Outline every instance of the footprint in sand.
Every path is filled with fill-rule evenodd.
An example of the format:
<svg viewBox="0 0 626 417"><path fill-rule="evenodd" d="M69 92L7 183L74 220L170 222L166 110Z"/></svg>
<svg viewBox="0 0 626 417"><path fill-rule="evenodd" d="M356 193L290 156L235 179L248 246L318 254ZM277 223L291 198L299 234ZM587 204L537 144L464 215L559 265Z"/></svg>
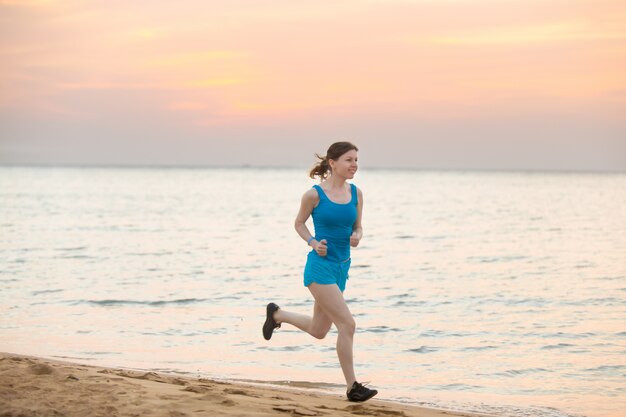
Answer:
<svg viewBox="0 0 626 417"><path fill-rule="evenodd" d="M182 389L182 391L191 392L195 393L202 394L213 391L213 387L205 385L189 385Z"/></svg>
<svg viewBox="0 0 626 417"><path fill-rule="evenodd" d="M291 398L279 396L274 396L270 398L283 401L293 401L293 399Z"/></svg>
<svg viewBox="0 0 626 417"><path fill-rule="evenodd" d="M344 410L337 408L330 407L324 405L320 405L315 407L315 408L321 410L328 410L332 412L333 411L344 411Z"/></svg>
<svg viewBox="0 0 626 417"><path fill-rule="evenodd" d="M118 415L118 410L117 408L113 406L108 405L106 406L99 407L94 410L97 414L104 415ZM54 415L58 415L56 414L51 414ZM58 414L61 415L63 414Z"/></svg>
<svg viewBox="0 0 626 417"><path fill-rule="evenodd" d="M54 371L53 368L47 365L43 364L37 364L29 367L29 370L32 374L37 375L48 375L53 374Z"/></svg>
<svg viewBox="0 0 626 417"><path fill-rule="evenodd" d="M293 406L276 406L278 407L273 407L273 410L282 412L289 413L292 415L309 416L317 416L321 415L321 414L312 410L309 410L304 408Z"/></svg>
<svg viewBox="0 0 626 417"><path fill-rule="evenodd" d="M386 409L378 407L374 408L377 409L380 414L387 416L393 416L406 417L406 414L402 411L398 411Z"/></svg>
<svg viewBox="0 0 626 417"><path fill-rule="evenodd" d="M223 390L223 392L227 394L236 395L241 395L251 397L260 398L260 396L255 394L250 393L240 389L232 389L228 388Z"/></svg>
<svg viewBox="0 0 626 417"><path fill-rule="evenodd" d="M344 410L356 415L375 416L391 416L406 417L405 413L401 411L390 410L380 407L374 406L356 405L352 405L345 408Z"/></svg>
<svg viewBox="0 0 626 417"><path fill-rule="evenodd" d="M179 397L174 395L161 395L157 398L164 400L170 401L174 401L179 399Z"/></svg>

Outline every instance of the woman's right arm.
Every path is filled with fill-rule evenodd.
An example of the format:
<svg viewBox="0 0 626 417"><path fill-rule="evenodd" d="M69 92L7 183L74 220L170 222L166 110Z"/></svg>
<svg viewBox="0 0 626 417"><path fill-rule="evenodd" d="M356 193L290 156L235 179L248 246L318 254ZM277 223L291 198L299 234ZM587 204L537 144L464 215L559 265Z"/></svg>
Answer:
<svg viewBox="0 0 626 417"><path fill-rule="evenodd" d="M299 211L295 220L294 226L297 233L304 241L308 241L313 237L306 224L306 222L311 215L312 211L319 201L319 196L315 189L309 189L302 197ZM326 256L326 242L324 238L319 242L313 238L309 244L320 256Z"/></svg>

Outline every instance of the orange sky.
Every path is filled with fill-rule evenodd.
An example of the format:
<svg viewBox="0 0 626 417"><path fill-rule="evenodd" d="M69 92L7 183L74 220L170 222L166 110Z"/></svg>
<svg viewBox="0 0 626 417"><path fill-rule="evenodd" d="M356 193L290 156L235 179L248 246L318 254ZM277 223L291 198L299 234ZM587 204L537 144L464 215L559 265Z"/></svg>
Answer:
<svg viewBox="0 0 626 417"><path fill-rule="evenodd" d="M43 149L53 159L51 148L71 149L85 157L104 142L111 155L125 154L131 162L134 149L159 149L171 157L171 148L183 149L199 163L251 163L283 165L285 161L272 161L270 147L281 148L280 157L305 161L312 152L321 152L332 140L348 138L375 151L374 165L393 165L398 158L379 156L389 144L429 155L415 165L481 167L482 162L458 148L490 150L515 166L502 152L533 155L543 150L555 153L544 162L549 166L564 145L575 150L570 168L626 168L626 159L614 156L626 147L626 1L445 0L387 1L188 1L184 2L134 1L36 1L0 0L0 123L0 155L4 161L33 149ZM304 148L304 157L282 149L292 144ZM166 156L155 151L155 162L168 162ZM411 159L400 160L399 165L412 166ZM210 156L220 151L221 160Z"/></svg>

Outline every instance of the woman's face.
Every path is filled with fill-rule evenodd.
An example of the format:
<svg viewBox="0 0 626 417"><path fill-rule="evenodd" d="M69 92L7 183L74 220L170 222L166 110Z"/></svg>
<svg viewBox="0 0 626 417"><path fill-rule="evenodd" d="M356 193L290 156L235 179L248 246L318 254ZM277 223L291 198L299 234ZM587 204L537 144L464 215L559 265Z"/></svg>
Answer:
<svg viewBox="0 0 626 417"><path fill-rule="evenodd" d="M336 160L330 160L330 165L332 170L332 174L340 176L349 179L353 178L358 168L358 155L356 150L350 150L342 155Z"/></svg>

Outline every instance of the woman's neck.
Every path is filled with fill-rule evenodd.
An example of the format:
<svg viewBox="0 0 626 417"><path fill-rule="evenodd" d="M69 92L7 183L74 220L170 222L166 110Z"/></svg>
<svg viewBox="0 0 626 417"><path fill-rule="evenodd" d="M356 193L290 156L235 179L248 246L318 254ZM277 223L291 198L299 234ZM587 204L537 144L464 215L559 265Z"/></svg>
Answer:
<svg viewBox="0 0 626 417"><path fill-rule="evenodd" d="M329 184L330 188L337 189L341 189L345 188L346 180L347 179L337 176L331 174L331 176L327 178L326 182Z"/></svg>

